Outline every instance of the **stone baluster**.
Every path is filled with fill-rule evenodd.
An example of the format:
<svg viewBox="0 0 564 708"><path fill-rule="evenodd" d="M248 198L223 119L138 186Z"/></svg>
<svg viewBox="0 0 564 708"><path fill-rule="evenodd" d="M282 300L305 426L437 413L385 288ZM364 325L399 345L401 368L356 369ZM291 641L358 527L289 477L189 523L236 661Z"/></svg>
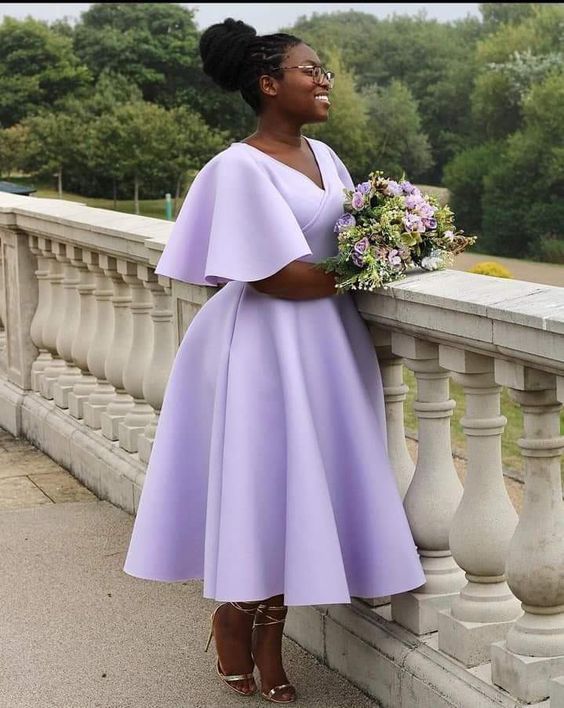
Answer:
<svg viewBox="0 0 564 708"><path fill-rule="evenodd" d="M398 594L392 597L392 618L418 635L437 630L438 624L438 610L447 609L464 584L464 575L452 557L449 546L449 533L451 522L462 495L462 488L452 461L450 422L455 402L449 398L449 373L439 365L438 345L396 331L392 335L392 352L405 359L405 365L416 373L417 385L417 398L413 406L418 419L418 454L415 472L404 501L406 512L426 577L426 583L415 591Z"/></svg>
<svg viewBox="0 0 564 708"><path fill-rule="evenodd" d="M46 277L50 290L49 309L43 323L42 338L47 349L51 355L51 359L39 376L39 391L44 398L53 399L53 387L60 375L72 370L60 355L57 348L57 340L60 329L64 326L64 303L65 295L62 284L64 279L63 263L57 260L53 249L54 243L40 236L38 240L38 247L48 262L49 273Z"/></svg>
<svg viewBox="0 0 564 708"><path fill-rule="evenodd" d="M439 613L439 648L468 666L473 666L489 661L492 642L503 640L514 620L522 614L520 604L510 591L505 579L505 563L509 544L517 524L517 515L507 493L503 476L501 453L501 437L507 419L500 412L500 387L494 380L494 359L448 346L439 346L439 363L453 374L454 380L463 385L466 402L466 411L461 423L467 438L467 470L462 499L453 519L450 531L450 548L456 562L466 573L467 584L453 601L450 609Z"/></svg>
<svg viewBox="0 0 564 708"><path fill-rule="evenodd" d="M37 259L37 268L34 272L38 285L38 304L32 319L30 330L30 336L39 353L32 365L31 372L31 389L39 393L40 380L45 368L52 361L52 357L45 343L43 335L45 324L48 318L50 307L51 289L49 279L49 259L38 246L38 238L30 235L28 241L30 250Z"/></svg>
<svg viewBox="0 0 564 708"><path fill-rule="evenodd" d="M97 382L83 406L83 418L86 425L93 429L101 429L100 415L114 398L116 389L106 379L105 364L110 351L114 332L114 311L111 300L113 293L112 282L98 263L98 255L88 250L84 254L84 260L89 270L95 275L95 285L94 296L96 303L96 321L93 339L87 355L87 363L89 371L96 377ZM121 277L117 274L115 259L107 259L107 269L113 271L116 277Z"/></svg>
<svg viewBox="0 0 564 708"><path fill-rule="evenodd" d="M143 394L144 398L154 410L156 415L138 438L138 449L139 459L143 462L148 463L154 439L165 390L176 351L175 342L170 279L160 276L155 281L149 268L139 266L140 276L144 285L152 294L154 307L151 312L154 335L152 356L143 381Z"/></svg>
<svg viewBox="0 0 564 708"><path fill-rule="evenodd" d="M6 367L6 325L7 321L6 314L6 288L7 284L4 272L4 256L3 251L4 249L0 230L0 366L4 371Z"/></svg>
<svg viewBox="0 0 564 708"><path fill-rule="evenodd" d="M120 446L128 452L138 452L138 437L150 423L154 422L155 414L151 406L143 398L143 382L152 356L154 340L153 325L151 318L153 303L149 290L145 287L141 277L145 276L147 284L156 282L156 276L143 266L138 266L134 274L129 273L127 261L118 261L118 266L124 280L131 287L132 301L130 306L132 317L132 342L123 375L123 381L125 389L133 398L134 405L130 409L118 426Z"/></svg>
<svg viewBox="0 0 564 708"><path fill-rule="evenodd" d="M57 260L64 265L64 278L62 283L64 298L63 326L60 327L57 337L57 349L61 356L67 362L67 371L59 376L53 387L53 398L57 406L64 409L68 408L68 396L76 382L80 379L81 373L80 369L73 364L72 353L72 345L78 329L80 310L79 294L77 288L80 282L77 270L71 262L76 247L61 243L53 243L53 251Z"/></svg>
<svg viewBox="0 0 564 708"><path fill-rule="evenodd" d="M96 320L96 304L94 298L95 283L94 275L88 268L87 264L83 259L83 252L71 246L71 262L79 271L79 283L77 287L80 305L79 322L72 345L72 359L82 372L80 377L74 385L68 396L69 412L75 419L82 419L84 403L95 388L97 381L88 368L88 353L94 337ZM94 253L93 258L98 257Z"/></svg>
<svg viewBox="0 0 564 708"><path fill-rule="evenodd" d="M403 500L413 477L415 466L407 448L404 421L404 403L407 397L408 388L403 381L403 360L392 352L391 343L391 332L370 323L369 329L377 354L381 372L386 412L386 420L388 455L396 476L400 494Z"/></svg>
<svg viewBox="0 0 564 708"><path fill-rule="evenodd" d="M118 271L118 262L115 258L105 254L100 254L99 263L107 277L111 280L113 288L113 295L111 299L114 315L114 323L112 339L105 363L105 378L115 389L115 394L105 409L100 414L100 419L102 434L110 440L115 441L119 439L119 424L133 405L133 398L125 391L123 379L123 375L131 347L132 333L132 320L130 305L132 301L130 287L122 278L122 273ZM136 265L125 261L126 268L131 274L136 273Z"/></svg>
<svg viewBox="0 0 564 708"><path fill-rule="evenodd" d="M516 698L527 703L542 701L550 695L550 680L564 674L564 508L560 464L564 440L560 433L560 411L562 407L557 397L556 376L511 362L496 359L495 368L496 382L509 387L512 398L521 405L524 423L524 437L519 441L524 463L524 502L517 527L509 547L506 570L509 587L521 602L524 613L509 630L505 641L492 644L492 680Z"/></svg>

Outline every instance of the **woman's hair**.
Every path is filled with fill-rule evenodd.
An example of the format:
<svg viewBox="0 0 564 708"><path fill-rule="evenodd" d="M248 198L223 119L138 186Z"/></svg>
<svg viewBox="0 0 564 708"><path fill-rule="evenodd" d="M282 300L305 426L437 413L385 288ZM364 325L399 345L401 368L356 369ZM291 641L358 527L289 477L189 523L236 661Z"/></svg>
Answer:
<svg viewBox="0 0 564 708"><path fill-rule="evenodd" d="M283 75L279 68L284 56L288 49L303 42L298 38L290 34L281 33L259 36L254 28L240 21L229 18L222 22L208 27L201 36L199 48L204 70L219 86L228 91L240 90L243 99L252 107L256 114L260 113L261 103L261 95L257 78L265 74L279 78Z"/></svg>

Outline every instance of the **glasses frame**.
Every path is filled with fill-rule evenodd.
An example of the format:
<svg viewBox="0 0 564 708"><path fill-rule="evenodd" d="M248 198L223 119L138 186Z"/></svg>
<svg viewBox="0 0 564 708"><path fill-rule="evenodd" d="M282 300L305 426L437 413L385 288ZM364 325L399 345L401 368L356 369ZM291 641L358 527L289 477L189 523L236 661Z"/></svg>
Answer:
<svg viewBox="0 0 564 708"><path fill-rule="evenodd" d="M329 84L330 88L332 88L334 84L335 78L335 72L327 70L323 67L319 65L309 65L300 65L288 67L277 67L281 70L301 69L299 70L310 69L311 71L311 77L313 81L316 85L323 85L324 81L327 80ZM316 69L322 71L320 80L316 81L313 75L313 71Z"/></svg>

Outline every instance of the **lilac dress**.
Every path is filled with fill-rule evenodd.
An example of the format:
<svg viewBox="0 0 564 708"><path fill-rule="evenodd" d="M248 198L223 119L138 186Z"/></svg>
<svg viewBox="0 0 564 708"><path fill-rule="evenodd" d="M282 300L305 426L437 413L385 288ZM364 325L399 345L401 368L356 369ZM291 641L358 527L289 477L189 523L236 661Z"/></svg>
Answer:
<svg viewBox="0 0 564 708"><path fill-rule="evenodd" d="M284 593L286 605L349 603L351 596L371 597L403 592L426 582L387 455L385 417L381 377L372 341L350 294L307 300L288 300L261 294L248 283L273 274L295 259L314 262L336 253L335 220L342 214L343 188L353 186L344 164L325 143L308 139L323 178L324 190L303 174L246 143L235 143L208 162L194 181L155 272L193 284L226 284L199 310L181 342L170 375L124 570L140 578L169 581L204 578L203 597L224 601L257 600Z"/></svg>

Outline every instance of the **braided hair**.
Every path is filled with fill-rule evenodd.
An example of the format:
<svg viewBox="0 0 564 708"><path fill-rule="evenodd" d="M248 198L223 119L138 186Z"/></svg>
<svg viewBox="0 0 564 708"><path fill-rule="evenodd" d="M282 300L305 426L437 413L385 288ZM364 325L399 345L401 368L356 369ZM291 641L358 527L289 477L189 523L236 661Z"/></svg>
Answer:
<svg viewBox="0 0 564 708"><path fill-rule="evenodd" d="M222 22L208 27L201 36L199 48L204 72L214 80L219 86L228 91L240 90L242 96L258 116L261 109L261 94L257 78L264 74L278 78L283 77L279 67L288 49L302 43L301 39L289 34L281 33L259 36L254 28L240 21L229 18Z"/></svg>

